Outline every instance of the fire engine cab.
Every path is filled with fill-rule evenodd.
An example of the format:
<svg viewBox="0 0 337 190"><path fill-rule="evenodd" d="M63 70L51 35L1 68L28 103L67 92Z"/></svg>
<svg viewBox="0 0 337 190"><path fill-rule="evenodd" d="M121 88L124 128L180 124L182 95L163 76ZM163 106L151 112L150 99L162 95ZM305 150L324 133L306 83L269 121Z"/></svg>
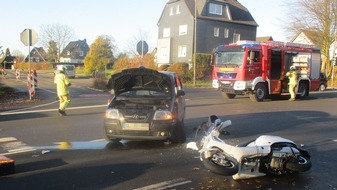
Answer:
<svg viewBox="0 0 337 190"><path fill-rule="evenodd" d="M297 74L297 86L295 90L297 93L297 97L302 98L309 95L309 91L317 90L320 84L320 76L321 58L320 49L304 44L300 44L285 42L270 41L262 43L251 41L238 41L237 43L231 44L221 45L217 47L212 54L212 64L213 68L212 75L213 82L212 83L213 88L217 88L225 98L232 99L239 95L243 95L248 94L252 101L260 102L272 95L289 95L288 88L288 79L285 74L290 70L290 66L295 66Z"/></svg>

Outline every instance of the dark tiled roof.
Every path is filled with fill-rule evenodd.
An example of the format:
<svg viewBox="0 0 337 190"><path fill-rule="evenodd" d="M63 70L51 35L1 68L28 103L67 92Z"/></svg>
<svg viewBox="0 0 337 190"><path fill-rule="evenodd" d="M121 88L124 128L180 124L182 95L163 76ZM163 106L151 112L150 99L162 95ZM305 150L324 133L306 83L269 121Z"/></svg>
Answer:
<svg viewBox="0 0 337 190"><path fill-rule="evenodd" d="M78 55L79 57L78 53L74 53L77 52L83 51L84 55L89 51L89 47L87 43L86 44L86 39L82 40L74 41L69 42L69 43L63 50L61 54L63 58L64 57L79 58ZM71 53L70 57L67 52L71 52Z"/></svg>
<svg viewBox="0 0 337 190"><path fill-rule="evenodd" d="M258 26L258 25L250 13L248 9L241 4L236 0L197 0L197 17L200 18L211 20L225 21L235 23L248 24L246 25ZM209 16L204 14L204 9L208 8L207 7L207 3L211 3L212 2L219 4L227 5L229 9L229 11L231 15L231 19L230 19L223 17L219 17ZM194 0L181 0L185 2L185 3L189 9L192 16L194 16ZM169 0L168 4L171 3L175 2L180 0Z"/></svg>

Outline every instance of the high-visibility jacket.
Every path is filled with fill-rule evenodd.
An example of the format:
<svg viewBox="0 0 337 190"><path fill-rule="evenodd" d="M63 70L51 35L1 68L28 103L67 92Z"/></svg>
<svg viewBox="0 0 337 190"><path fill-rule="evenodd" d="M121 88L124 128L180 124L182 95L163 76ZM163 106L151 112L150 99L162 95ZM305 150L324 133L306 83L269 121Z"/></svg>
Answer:
<svg viewBox="0 0 337 190"><path fill-rule="evenodd" d="M70 86L70 84L71 84L69 79L65 74L61 73L57 73L54 78L54 83L56 84L57 90L57 95L59 96L68 95L69 93L68 86Z"/></svg>
<svg viewBox="0 0 337 190"><path fill-rule="evenodd" d="M296 71L290 71L286 73L286 75L289 79L289 83L287 84L297 84L297 75Z"/></svg>

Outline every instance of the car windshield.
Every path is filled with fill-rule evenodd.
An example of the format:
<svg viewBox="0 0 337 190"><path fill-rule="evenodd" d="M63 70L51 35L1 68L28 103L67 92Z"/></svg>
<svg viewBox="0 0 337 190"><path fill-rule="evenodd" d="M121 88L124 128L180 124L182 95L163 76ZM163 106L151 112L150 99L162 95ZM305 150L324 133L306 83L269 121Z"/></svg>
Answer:
<svg viewBox="0 0 337 190"><path fill-rule="evenodd" d="M223 66L240 67L243 63L244 56L244 52L218 52L216 55L216 65L219 66Z"/></svg>
<svg viewBox="0 0 337 190"><path fill-rule="evenodd" d="M72 66L63 66L67 69L65 70L74 70L74 67Z"/></svg>
<svg viewBox="0 0 337 190"><path fill-rule="evenodd" d="M119 97L163 97L167 96L170 97L170 95L166 93L158 91L148 90L133 90L131 91L127 91L120 94Z"/></svg>

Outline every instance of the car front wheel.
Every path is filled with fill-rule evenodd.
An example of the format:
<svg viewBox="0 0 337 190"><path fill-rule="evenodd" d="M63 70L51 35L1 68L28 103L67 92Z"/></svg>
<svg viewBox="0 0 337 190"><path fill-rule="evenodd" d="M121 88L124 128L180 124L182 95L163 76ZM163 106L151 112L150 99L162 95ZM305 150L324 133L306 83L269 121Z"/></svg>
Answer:
<svg viewBox="0 0 337 190"><path fill-rule="evenodd" d="M175 129L170 139L173 143L184 143L186 140L186 135L184 129L184 122L178 122L178 123L175 127Z"/></svg>

